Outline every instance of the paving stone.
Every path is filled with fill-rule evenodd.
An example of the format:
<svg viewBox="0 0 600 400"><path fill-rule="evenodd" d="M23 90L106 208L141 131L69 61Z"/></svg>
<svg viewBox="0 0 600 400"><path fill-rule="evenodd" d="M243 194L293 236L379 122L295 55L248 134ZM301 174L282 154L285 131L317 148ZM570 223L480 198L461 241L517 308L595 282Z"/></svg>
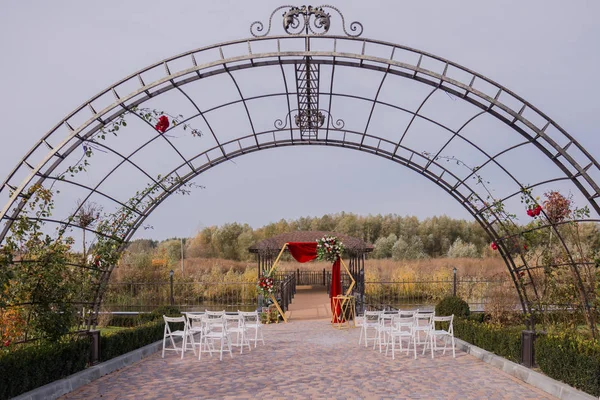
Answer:
<svg viewBox="0 0 600 400"><path fill-rule="evenodd" d="M264 326L265 345L259 344L249 352L234 352L233 358L225 355L223 360L203 354L201 362L189 351L182 361L175 352L166 352L164 360L159 352L134 364L109 374L62 397L66 399L104 399L153 398L252 399L257 398L320 399L549 399L553 397L458 349L454 360L450 351L443 355L440 350L433 360L428 352L424 357L419 350L417 360L403 353L396 353L396 360L370 347L358 346L359 329L340 330L333 328L328 320L302 320Z"/></svg>

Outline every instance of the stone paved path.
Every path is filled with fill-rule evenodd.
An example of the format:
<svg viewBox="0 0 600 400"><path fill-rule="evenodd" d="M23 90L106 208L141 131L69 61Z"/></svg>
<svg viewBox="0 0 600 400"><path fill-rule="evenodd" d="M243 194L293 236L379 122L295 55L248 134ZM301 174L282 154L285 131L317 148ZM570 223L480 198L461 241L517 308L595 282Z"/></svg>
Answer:
<svg viewBox="0 0 600 400"><path fill-rule="evenodd" d="M358 346L359 329L339 330L333 329L327 320L283 323L265 326L265 345L260 344L249 353L235 353L232 359L228 356L221 362L215 357L203 357L200 362L190 351L182 361L174 352L167 352L164 359L157 353L133 365L99 379L63 397L67 399L150 399L154 398L169 399L181 398L202 399L272 399L276 398L315 399L381 398L392 399L548 399L552 397L463 352L457 352L455 360L448 352L433 359L420 355L417 360L403 354L395 359L368 348Z"/></svg>

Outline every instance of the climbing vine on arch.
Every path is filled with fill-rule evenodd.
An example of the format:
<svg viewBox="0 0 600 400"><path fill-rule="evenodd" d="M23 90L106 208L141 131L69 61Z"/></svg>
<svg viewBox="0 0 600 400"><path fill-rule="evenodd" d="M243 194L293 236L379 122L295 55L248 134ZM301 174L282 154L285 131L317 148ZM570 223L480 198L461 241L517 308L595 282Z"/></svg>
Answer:
<svg viewBox="0 0 600 400"><path fill-rule="evenodd" d="M92 309L98 298L98 288L118 261L128 233L137 226L138 219L153 200L153 195L167 189L180 194L189 194L191 189L200 186L190 182L183 182L178 175L158 176L143 189L138 191L115 212L92 215L96 240L90 247L93 257L81 257L73 248L75 241L68 233L72 227L78 226L84 229L91 225L88 220L83 228L77 214L85 205L85 201L79 202L75 211L51 233L45 223L52 215L54 208L55 183L85 171L90 167L97 143L117 134L127 125L126 116L133 113L154 127L160 134L164 134L170 126L180 125L193 136L200 137L202 133L183 121L183 115L172 116L166 112L144 108L133 108L99 130L92 136L82 141L82 155L76 162L65 169L47 188L39 184L32 185L22 196L23 209L12 223L9 232L0 248L0 348L8 348L15 343L38 338L50 340L56 340L78 326L78 312ZM88 320L87 327L94 320L93 315Z"/></svg>
<svg viewBox="0 0 600 400"><path fill-rule="evenodd" d="M598 337L597 324L600 307L600 230L597 223L589 222L590 212L588 207L577 207L571 194L566 196L555 190L546 191L540 196L535 196L531 187L521 186L522 214L509 211L502 200L495 198L490 182L481 175L477 166L471 166L453 156L434 156L424 151L424 156L430 160L452 162L469 170L471 178L477 185L483 188L484 198L472 194L469 200L474 211L482 215L497 236L491 243L491 248L502 252L514 262L513 277L525 295L530 327L534 328L534 321L541 321L544 326L549 325L548 312L559 310L578 310L583 314L591 336ZM526 217L526 222L520 223L520 217Z"/></svg>

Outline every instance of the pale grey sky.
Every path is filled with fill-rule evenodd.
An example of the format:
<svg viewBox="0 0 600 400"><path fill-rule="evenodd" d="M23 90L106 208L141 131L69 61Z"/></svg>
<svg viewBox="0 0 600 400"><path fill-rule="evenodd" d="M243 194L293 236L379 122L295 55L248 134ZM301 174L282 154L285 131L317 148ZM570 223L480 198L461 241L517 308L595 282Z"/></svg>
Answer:
<svg viewBox="0 0 600 400"><path fill-rule="evenodd" d="M64 1L15 1L1 0L0 53L0 109L2 124L0 152L0 173L2 180L36 141L73 109L115 81L161 59L209 44L248 37L250 22L257 20L265 21L272 10L283 3L276 1L167 1L143 0ZM600 10L599 1L502 0L498 1L333 1L350 21L358 20L364 24L364 37L399 43L444 57L482 74L512 90L539 108L575 137L596 159L600 159L600 141L598 131L600 124L600 25L597 20ZM155 230L138 233L147 237L189 236L202 227L236 221L257 227L276 220L344 211L362 214L392 213L414 215L420 218L440 214L468 218L468 213L435 185L415 173L380 158L342 149L312 147L271 150L251 154L214 168L196 179L207 190L196 190L191 196L170 198L148 220ZM373 86L370 79L355 72L339 79L350 87L358 81L366 90ZM525 156L505 162L536 170L536 159ZM294 182L307 176L315 178L310 190L296 191ZM335 167L335 181L327 184L317 178ZM391 95L421 98L409 90L399 90ZM125 178L115 190L131 190L132 183ZM224 115L220 122L221 130L227 130L228 119ZM390 118L381 120L382 128L395 122ZM156 149L155 158L160 159L162 150ZM254 90L250 81L243 89ZM270 115L272 121L284 115Z"/></svg>

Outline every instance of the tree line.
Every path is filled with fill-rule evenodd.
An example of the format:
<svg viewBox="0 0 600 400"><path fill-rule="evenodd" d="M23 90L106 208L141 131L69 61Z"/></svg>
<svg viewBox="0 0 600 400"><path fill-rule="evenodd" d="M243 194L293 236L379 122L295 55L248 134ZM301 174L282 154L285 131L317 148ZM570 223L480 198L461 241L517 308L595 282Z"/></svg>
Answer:
<svg viewBox="0 0 600 400"><path fill-rule="evenodd" d="M282 220L254 229L247 224L233 223L203 228L195 237L184 240L185 257L219 258L240 261L252 261L254 257L247 249L256 242L283 233L293 231L331 231L359 238L376 246L372 256L376 258L414 259L445 256L456 257L478 257L488 253L489 241L485 232L476 222L442 216L437 216L420 220L414 216L401 216L392 214L361 216L355 214L342 212L342 213L324 215L320 217L303 217L291 220ZM180 258L181 246L180 239L175 238L159 242L147 240L133 241L128 250L139 253L138 246L148 250L154 249L170 261L175 261Z"/></svg>

